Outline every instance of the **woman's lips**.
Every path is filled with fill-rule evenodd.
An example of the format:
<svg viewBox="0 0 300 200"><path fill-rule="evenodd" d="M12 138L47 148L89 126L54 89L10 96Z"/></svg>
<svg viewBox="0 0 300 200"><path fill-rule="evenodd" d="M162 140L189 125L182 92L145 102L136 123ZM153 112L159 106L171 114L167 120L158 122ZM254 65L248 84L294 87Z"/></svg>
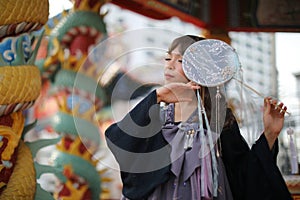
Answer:
<svg viewBox="0 0 300 200"><path fill-rule="evenodd" d="M164 73L165 79L170 79L174 77L173 75L169 74L166 73L165 75Z"/></svg>

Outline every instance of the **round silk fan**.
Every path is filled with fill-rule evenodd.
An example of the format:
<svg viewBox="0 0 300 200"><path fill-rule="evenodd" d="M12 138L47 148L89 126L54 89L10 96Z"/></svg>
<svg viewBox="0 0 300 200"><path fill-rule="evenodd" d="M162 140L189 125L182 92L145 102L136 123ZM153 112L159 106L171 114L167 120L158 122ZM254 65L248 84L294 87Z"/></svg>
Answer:
<svg viewBox="0 0 300 200"><path fill-rule="evenodd" d="M220 85L230 80L236 73L240 66L240 62L237 54L235 50L231 46L224 42L220 40L212 39L205 39L197 42L188 47L183 56L183 70L186 76L191 80L198 84L203 86L212 87Z"/></svg>

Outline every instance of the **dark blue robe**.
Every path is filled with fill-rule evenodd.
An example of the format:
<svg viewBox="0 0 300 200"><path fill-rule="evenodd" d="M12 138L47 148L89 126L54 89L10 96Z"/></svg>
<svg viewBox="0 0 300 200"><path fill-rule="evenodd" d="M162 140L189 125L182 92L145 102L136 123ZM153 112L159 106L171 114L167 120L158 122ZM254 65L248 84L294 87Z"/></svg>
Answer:
<svg viewBox="0 0 300 200"><path fill-rule="evenodd" d="M170 168L170 147L162 135L161 128L163 124L160 115L160 107L157 103L156 95L156 91L153 91L125 116L121 121L110 126L105 133L108 146L114 155L120 166L123 185L123 195L128 198L134 200L139 200L146 199L154 190L159 185L167 181L171 175ZM276 164L276 159L278 152L278 141L274 144L274 148L270 150L266 139L263 133L250 150L241 134L237 123L233 123L230 127L222 130L221 137L222 156L232 193L235 200L291 200L292 198L283 178ZM146 172L138 171L145 163L162 162L162 168ZM147 153L152 152L164 148L159 158L152 158L146 160L142 153ZM137 154L128 156L127 152L133 152Z"/></svg>

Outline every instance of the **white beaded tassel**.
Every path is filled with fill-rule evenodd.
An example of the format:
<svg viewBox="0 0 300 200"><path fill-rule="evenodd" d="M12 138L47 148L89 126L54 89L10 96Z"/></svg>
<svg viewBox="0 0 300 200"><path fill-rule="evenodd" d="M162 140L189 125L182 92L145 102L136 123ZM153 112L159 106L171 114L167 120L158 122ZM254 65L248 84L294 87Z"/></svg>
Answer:
<svg viewBox="0 0 300 200"><path fill-rule="evenodd" d="M298 167L298 156L296 147L293 136L294 136L294 131L290 126L287 130L287 133L289 137L290 151L290 157L291 169L291 173L293 174L297 174L299 170Z"/></svg>
<svg viewBox="0 0 300 200"><path fill-rule="evenodd" d="M212 192L214 197L216 197L218 193L218 178L217 180L218 174L217 163L214 146L213 142L212 135L208 119L199 93L199 90L197 90L198 106L199 127L200 136L202 147L201 145L200 156L203 159L205 155L206 157L207 152L205 152L207 147L206 146L206 138L204 132L203 126L202 115L204 116L205 123L207 130L208 144L210 152L212 163L212 168L213 172L211 176L212 176L213 185L212 186L213 190ZM202 194L204 194L204 189L202 186L204 184L201 184L201 190ZM201 178L203 181L203 174L201 174Z"/></svg>

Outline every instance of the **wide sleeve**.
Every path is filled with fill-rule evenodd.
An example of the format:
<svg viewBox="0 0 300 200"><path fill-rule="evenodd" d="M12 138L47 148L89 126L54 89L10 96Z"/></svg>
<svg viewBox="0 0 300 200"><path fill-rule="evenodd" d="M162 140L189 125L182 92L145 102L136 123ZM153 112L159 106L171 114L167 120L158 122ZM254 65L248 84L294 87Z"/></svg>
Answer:
<svg viewBox="0 0 300 200"><path fill-rule="evenodd" d="M276 159L278 152L278 141L276 141L272 150L270 150L264 134L262 134L252 147L250 148L240 133L238 125L236 122L221 133L222 156L228 179L234 198L238 200L265 200L269 199L276 200L287 200L292 199L291 194L290 194L283 178L276 163Z"/></svg>
<svg viewBox="0 0 300 200"><path fill-rule="evenodd" d="M162 122L160 119L160 107L157 103L156 91L154 90L135 107L120 121L110 126L105 132L107 144L117 161L120 167L123 186L123 195L130 199L142 199L146 197L160 184L168 180L169 176L170 160L170 147L161 134Z"/></svg>

